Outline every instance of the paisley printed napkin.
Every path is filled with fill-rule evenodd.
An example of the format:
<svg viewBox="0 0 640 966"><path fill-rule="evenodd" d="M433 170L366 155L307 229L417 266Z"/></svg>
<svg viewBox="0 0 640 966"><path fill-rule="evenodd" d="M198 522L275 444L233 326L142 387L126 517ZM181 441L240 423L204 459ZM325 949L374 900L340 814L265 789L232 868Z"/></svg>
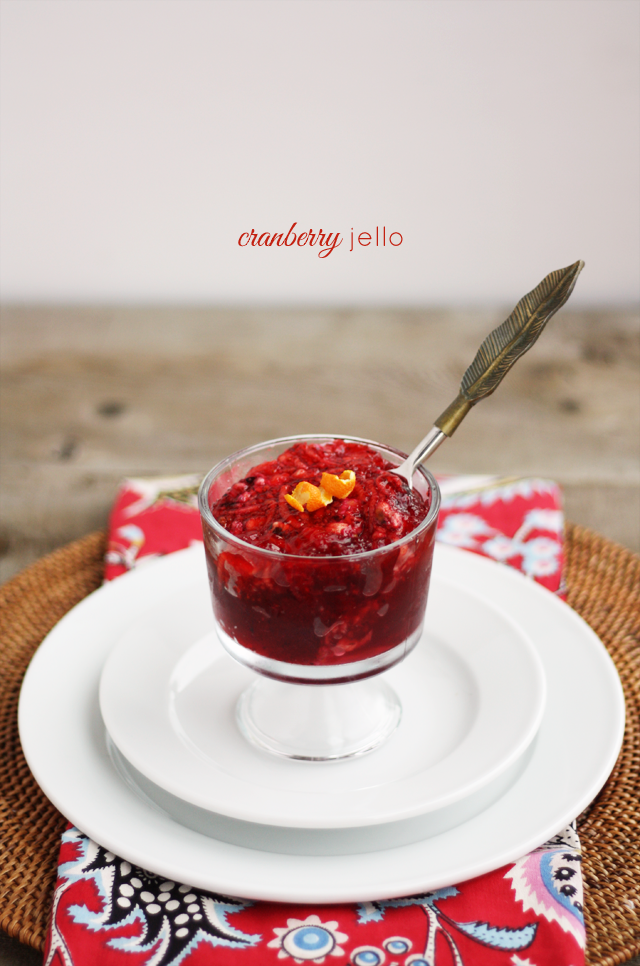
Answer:
<svg viewBox="0 0 640 966"><path fill-rule="evenodd" d="M581 966L585 963L579 840L572 826L518 861L471 880L424 894L373 902L333 905L304 905L257 902L206 892L182 883L165 880L104 850L72 826L62 836L58 875L44 961L46 966L273 966L290 963L354 966ZM553 593L561 594L563 516L560 491L555 483L536 479L504 481L459 477L444 480L438 539L517 568ZM199 476L167 479L129 479L120 488L111 517L105 580L203 539L196 502Z"/></svg>

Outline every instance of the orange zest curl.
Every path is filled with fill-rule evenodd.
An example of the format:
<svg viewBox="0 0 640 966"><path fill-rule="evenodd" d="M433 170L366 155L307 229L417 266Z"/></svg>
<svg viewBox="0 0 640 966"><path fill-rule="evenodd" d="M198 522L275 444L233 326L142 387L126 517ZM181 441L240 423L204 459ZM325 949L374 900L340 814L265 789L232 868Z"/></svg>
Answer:
<svg viewBox="0 0 640 966"><path fill-rule="evenodd" d="M304 513L304 503L300 503L291 493L285 493L284 497L288 504L293 507L294 510L299 510L300 513Z"/></svg>
<svg viewBox="0 0 640 966"><path fill-rule="evenodd" d="M290 505L301 512L306 508L308 512L312 512L332 502L332 496L320 487L317 487L303 480L297 484L292 494L285 494L285 498Z"/></svg>
<svg viewBox="0 0 640 966"><path fill-rule="evenodd" d="M346 470L339 477L333 474L323 473L320 488L303 480L297 484L292 494L285 494L285 500L295 509L300 512L312 512L330 504L334 497L344 499L353 491L356 480L354 471Z"/></svg>
<svg viewBox="0 0 640 966"><path fill-rule="evenodd" d="M294 496L289 494L285 494L285 500L295 509L300 512L304 512L304 504L300 503Z"/></svg>
<svg viewBox="0 0 640 966"><path fill-rule="evenodd" d="M349 496L355 487L356 479L354 471L350 470L345 470L338 476L324 472L321 479L321 489L325 490L333 496L338 498L343 499Z"/></svg>

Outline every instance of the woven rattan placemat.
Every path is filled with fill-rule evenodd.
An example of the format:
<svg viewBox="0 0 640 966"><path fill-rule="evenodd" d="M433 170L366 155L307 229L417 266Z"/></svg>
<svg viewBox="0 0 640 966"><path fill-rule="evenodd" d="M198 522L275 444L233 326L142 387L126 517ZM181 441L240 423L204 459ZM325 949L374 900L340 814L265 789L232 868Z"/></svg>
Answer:
<svg viewBox="0 0 640 966"><path fill-rule="evenodd" d="M567 525L566 539L568 602L591 625L607 647L620 673L627 704L627 723L623 747L615 769L601 793L579 819L579 828L583 847L587 929L587 962L593 966L615 966L640 953L640 558L584 528ZM63 548L37 562L0 589L0 821L2 848L0 855L0 928L21 941L42 951L55 878L59 838L66 821L41 792L26 765L19 742L16 715L21 682L31 656L48 631L67 611L101 583L105 535L98 532ZM567 681L567 696L570 701L572 683Z"/></svg>

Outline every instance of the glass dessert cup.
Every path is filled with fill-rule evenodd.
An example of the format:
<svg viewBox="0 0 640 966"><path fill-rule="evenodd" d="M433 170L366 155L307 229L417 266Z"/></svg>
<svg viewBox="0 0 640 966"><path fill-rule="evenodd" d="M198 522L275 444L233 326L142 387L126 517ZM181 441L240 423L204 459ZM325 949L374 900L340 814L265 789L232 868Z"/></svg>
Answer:
<svg viewBox="0 0 640 966"><path fill-rule="evenodd" d="M422 632L431 571L440 498L437 482L423 466L414 471L413 486L429 506L425 517L412 532L378 549L332 556L304 556L258 547L224 529L210 509L235 483L250 476L250 470L276 458L296 443L323 444L337 440L364 445L394 466L403 462L404 454L379 443L347 436L305 435L268 441L235 453L216 465L203 480L199 494L208 575L217 635L230 656L259 674L255 682L239 697L236 719L243 735L256 746L285 757L308 760L329 760L365 754L389 737L400 721L402 707L393 689L377 675L404 659L416 645Z"/></svg>

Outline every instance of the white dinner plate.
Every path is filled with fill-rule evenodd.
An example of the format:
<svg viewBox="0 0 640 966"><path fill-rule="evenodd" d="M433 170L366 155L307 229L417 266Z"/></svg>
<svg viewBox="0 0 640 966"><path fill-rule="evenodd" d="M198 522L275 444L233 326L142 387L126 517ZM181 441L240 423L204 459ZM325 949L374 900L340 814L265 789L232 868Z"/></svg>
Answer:
<svg viewBox="0 0 640 966"><path fill-rule="evenodd" d="M290 828L348 828L400 821L440 809L471 795L504 773L525 752L538 730L544 709L545 683L541 660L527 634L491 603L435 574L431 582L425 630L413 653L384 676L401 700L403 712L399 727L383 745L365 756L323 763L286 759L261 750L244 739L234 719L238 696L256 679L256 674L233 660L221 646L215 631L204 561L197 551L185 556L182 565L191 571L191 584L171 594L170 574L157 570L158 581L147 611L126 630L109 655L101 676L100 705L108 733L125 759L154 784L196 806L247 822Z"/></svg>
<svg viewBox="0 0 640 966"><path fill-rule="evenodd" d="M192 580L188 560L201 548L174 554L115 581L84 600L55 627L37 651L25 677L19 708L20 736L27 760L43 790L64 815L99 843L129 861L177 881L226 894L277 901L318 902L363 901L415 893L448 885L494 869L534 848L559 831L589 803L603 785L616 760L624 730L624 703L617 671L602 644L582 620L558 599L511 569L454 548L436 546L434 577L472 591L505 612L531 638L542 661L547 685L547 699L543 719L523 771L498 801L459 826L411 845L354 855L306 856L265 852L222 842L182 826L140 796L122 778L109 753L98 701L99 678L110 650L132 624L147 612L159 580L166 579L176 594L189 587Z"/></svg>

